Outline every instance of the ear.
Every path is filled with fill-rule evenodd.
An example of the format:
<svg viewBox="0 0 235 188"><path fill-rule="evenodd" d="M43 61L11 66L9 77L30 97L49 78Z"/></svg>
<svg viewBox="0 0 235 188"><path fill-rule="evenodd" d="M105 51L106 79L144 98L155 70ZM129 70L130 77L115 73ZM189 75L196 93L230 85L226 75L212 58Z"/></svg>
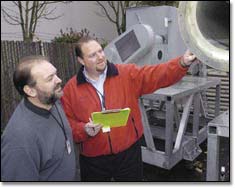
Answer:
<svg viewBox="0 0 235 188"><path fill-rule="evenodd" d="M77 57L78 62L83 65L84 65L84 62L82 58L81 57Z"/></svg>
<svg viewBox="0 0 235 188"><path fill-rule="evenodd" d="M27 85L25 85L23 89L26 94L31 97L35 97L37 94L36 90L33 88Z"/></svg>

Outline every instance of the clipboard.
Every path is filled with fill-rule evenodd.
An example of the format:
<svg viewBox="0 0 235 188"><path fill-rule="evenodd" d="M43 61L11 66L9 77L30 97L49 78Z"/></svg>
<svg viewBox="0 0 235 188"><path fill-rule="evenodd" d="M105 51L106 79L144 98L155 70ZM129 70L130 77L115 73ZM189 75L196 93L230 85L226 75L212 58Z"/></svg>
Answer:
<svg viewBox="0 0 235 188"><path fill-rule="evenodd" d="M96 124L99 124L103 125L104 128L109 127L111 128L114 127L126 126L127 121L129 117L130 112L130 108L125 108L123 109L119 109L107 110L99 112L94 112L91 114L93 122Z"/></svg>

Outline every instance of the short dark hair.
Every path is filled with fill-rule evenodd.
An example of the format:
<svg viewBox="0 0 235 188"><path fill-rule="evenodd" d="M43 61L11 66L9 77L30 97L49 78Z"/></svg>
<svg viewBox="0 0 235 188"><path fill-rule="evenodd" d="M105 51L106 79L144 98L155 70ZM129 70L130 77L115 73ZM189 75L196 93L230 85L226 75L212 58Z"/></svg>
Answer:
<svg viewBox="0 0 235 188"><path fill-rule="evenodd" d="M87 43L91 41L97 41L98 43L97 39L94 38L90 36L85 36L81 38L80 38L78 42L77 42L75 46L75 50L76 56L82 58L83 60L83 54L81 48L84 43Z"/></svg>
<svg viewBox="0 0 235 188"><path fill-rule="evenodd" d="M13 75L13 79L14 85L19 94L26 97L27 96L28 96L24 91L23 89L25 85L34 86L36 85L36 82L31 74L31 70L34 65L43 61L48 61L49 63L49 59L47 57L43 56L38 56L34 55L36 56L28 56L21 58L18 65L15 70Z"/></svg>

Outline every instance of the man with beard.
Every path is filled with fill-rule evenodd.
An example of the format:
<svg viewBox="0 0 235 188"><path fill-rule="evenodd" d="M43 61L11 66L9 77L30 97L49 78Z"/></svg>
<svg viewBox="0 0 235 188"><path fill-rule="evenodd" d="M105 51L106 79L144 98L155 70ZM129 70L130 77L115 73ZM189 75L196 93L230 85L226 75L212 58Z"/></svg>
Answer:
<svg viewBox="0 0 235 188"><path fill-rule="evenodd" d="M57 70L49 61L46 57L40 56L31 56L21 59L14 73L13 78L15 87L20 94L20 95L25 96L16 108L5 129L1 138L1 181L73 181L75 177L75 171L76 167L75 162L75 156L71 129L69 125L59 100L63 93L61 86L61 80L57 75Z"/></svg>
<svg viewBox="0 0 235 188"><path fill-rule="evenodd" d="M89 37L84 37L77 43L76 50L77 59L83 65L76 76L70 79L64 88L64 94L62 98L62 104L71 126L75 142L80 144L80 169L82 181L108 181L112 180L119 181L141 181L143 177L143 171L140 140L143 135L143 129L140 110L138 104L139 97L145 94L152 93L157 89L171 85L180 80L186 73L189 67L196 57L188 51L182 56L173 59L166 63L139 67L134 64L113 64L107 61L103 50L100 44L95 40ZM128 121L126 126L118 127L107 129L101 129L101 125L93 123L91 117L92 112L106 110L127 108L128 106L131 110Z"/></svg>

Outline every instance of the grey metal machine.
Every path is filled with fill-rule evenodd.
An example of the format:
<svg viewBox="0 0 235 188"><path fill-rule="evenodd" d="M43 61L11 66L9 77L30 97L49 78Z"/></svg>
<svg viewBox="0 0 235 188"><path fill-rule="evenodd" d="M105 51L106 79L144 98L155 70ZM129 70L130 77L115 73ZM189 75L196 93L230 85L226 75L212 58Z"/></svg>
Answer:
<svg viewBox="0 0 235 188"><path fill-rule="evenodd" d="M229 111L226 111L218 116L214 119L208 123L208 143L207 162L207 181L219 181L219 180L223 181L227 169L223 166L220 165L220 157L219 153L220 149L220 138L223 137L229 138Z"/></svg>
<svg viewBox="0 0 235 188"><path fill-rule="evenodd" d="M220 2L212 1L193 1L191 2L181 2L179 8L179 20L181 32L184 39L185 43L192 52L203 62L209 66L222 71L229 72L229 50L230 14L230 1L218 1ZM207 145L208 150L207 153L207 181L224 181L225 169L222 165L220 172L219 165L220 167L219 161L220 137L229 138L229 110L217 116L208 123L207 138L208 136ZM219 179L219 172L221 176Z"/></svg>
<svg viewBox="0 0 235 188"><path fill-rule="evenodd" d="M204 103L202 94L209 88L216 87L215 117L219 115L220 107L219 101L220 95L220 79L203 77L206 66L202 66L200 71L202 70L201 76L186 76L179 82L172 86L158 90L151 94L145 95L140 98L140 105L142 116L146 146L142 146L142 157L144 162L166 169L170 169L181 160L184 159L192 161L200 154L201 150L199 146L207 137L207 122L202 122L201 119L202 116L206 117ZM163 63L172 58L182 55L185 51L186 47L181 36L178 23L178 12L176 8L167 6L153 7L131 8L127 10L126 15L127 30L104 49L106 55L109 61L116 63L135 63L141 66L149 64ZM157 115L161 114L162 110L165 121L164 126L150 125L147 115L148 110L158 110ZM158 144L157 139L164 140L164 145L163 150L156 149ZM192 126L190 132L188 125L190 121ZM192 69L197 69L196 65L189 71L196 72Z"/></svg>
<svg viewBox="0 0 235 188"><path fill-rule="evenodd" d="M162 6L160 7L147 7L131 8L127 9L126 14L126 31L121 35L110 43L105 49L105 52L109 60L115 63L135 63L139 65L153 64L165 62L170 59L181 55L185 52L186 48L180 34L177 17L177 9L173 7L167 6Z"/></svg>

